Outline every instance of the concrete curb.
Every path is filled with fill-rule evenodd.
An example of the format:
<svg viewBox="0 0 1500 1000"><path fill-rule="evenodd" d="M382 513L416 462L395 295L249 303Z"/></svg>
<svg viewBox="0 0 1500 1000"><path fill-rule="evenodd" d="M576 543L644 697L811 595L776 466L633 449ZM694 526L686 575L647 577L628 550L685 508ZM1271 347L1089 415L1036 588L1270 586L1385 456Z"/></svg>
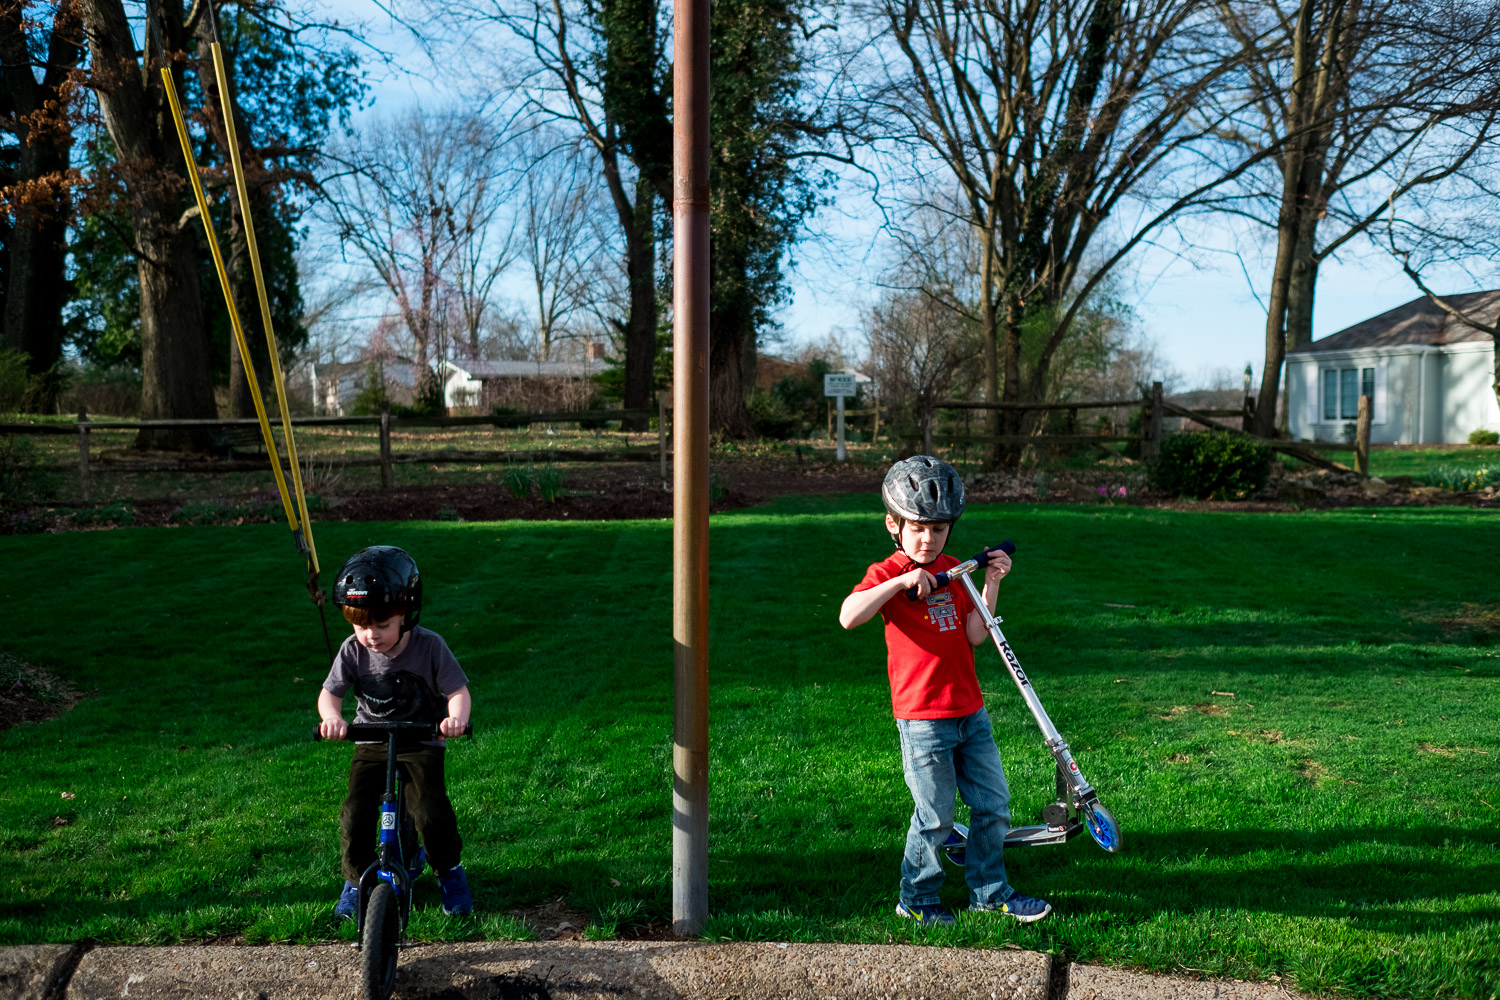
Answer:
<svg viewBox="0 0 1500 1000"><path fill-rule="evenodd" d="M0 947L0 1000L52 1000L62 990L85 949L83 945L53 944Z"/></svg>
<svg viewBox="0 0 1500 1000"><path fill-rule="evenodd" d="M606 941L602 942L472 942L412 946L402 951L395 995L398 1000L845 1000L1296 1000L1297 995L1271 983L1186 980L1076 964L1055 968L1048 955L1020 950L884 945ZM102 1000L118 998L169 1000L349 1000L357 995L359 954L346 943L310 946L261 946L88 947L80 945L43 945L0 948L0 1000Z"/></svg>

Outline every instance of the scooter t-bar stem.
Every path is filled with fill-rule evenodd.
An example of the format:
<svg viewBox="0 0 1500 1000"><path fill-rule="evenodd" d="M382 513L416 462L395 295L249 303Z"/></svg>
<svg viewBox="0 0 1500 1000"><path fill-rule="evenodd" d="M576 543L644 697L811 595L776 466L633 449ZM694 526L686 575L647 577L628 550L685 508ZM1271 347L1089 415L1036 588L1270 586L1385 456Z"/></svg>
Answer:
<svg viewBox="0 0 1500 1000"><path fill-rule="evenodd" d="M986 627L1023 699L1043 734L1046 745L1054 757L1059 768L1073 787L1075 795L1079 800L1093 793L1093 789L1083 776L1067 745L1054 725L1000 628L1001 619L990 612L980 592L969 574L964 573L961 580L975 606L984 618ZM955 574L959 566L949 572Z"/></svg>

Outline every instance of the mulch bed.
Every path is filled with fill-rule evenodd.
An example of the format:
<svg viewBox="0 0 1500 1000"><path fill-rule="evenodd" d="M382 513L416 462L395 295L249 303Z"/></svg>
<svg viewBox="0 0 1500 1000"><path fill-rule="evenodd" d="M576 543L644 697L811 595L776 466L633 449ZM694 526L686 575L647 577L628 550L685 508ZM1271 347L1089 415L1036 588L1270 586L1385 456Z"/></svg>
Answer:
<svg viewBox="0 0 1500 1000"><path fill-rule="evenodd" d="M326 496L312 514L313 521L441 520L456 521L665 519L673 516L673 496L662 485L657 470L632 463L569 468L564 475L565 492L549 503L535 492L518 499L501 482L399 487L388 491L361 490ZM1144 489L1139 465L1071 471L983 473L970 478L968 496L970 503L1061 503L1126 505L1188 510L1283 511L1312 508L1464 505L1474 507L1500 507L1500 497L1493 489L1471 493L1450 493L1406 481L1371 486L1348 474L1282 471L1257 495L1238 501L1183 500ZM131 526L168 526L200 523L233 524L281 522L284 515L274 492L257 493L189 504L165 498L68 505L33 505L0 512L0 534L49 533ZM828 493L877 494L882 472L850 463L742 460L714 465L714 512L758 505L785 494Z"/></svg>

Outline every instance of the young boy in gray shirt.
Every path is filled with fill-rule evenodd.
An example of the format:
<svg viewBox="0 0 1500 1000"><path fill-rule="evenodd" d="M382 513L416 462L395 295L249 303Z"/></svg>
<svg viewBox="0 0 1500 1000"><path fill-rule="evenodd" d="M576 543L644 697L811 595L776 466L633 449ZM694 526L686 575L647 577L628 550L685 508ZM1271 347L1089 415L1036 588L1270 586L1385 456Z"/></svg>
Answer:
<svg viewBox="0 0 1500 1000"><path fill-rule="evenodd" d="M412 557L399 547L375 545L356 554L341 568L332 597L354 629L336 656L318 698L321 735L327 739L345 739L349 728L342 715L344 695L352 688L357 698L356 723L407 721L436 723L443 737L462 735L468 725L471 708L467 677L441 636L417 624L421 609L421 575ZM462 843L444 775L445 740L437 739L398 751L397 759L406 771L405 802L423 846L406 865L414 880L430 862L440 886L444 912L450 916L471 913L474 902L460 860ZM358 881L376 857L373 837L385 784L387 747L384 743L359 743L354 750L340 824L344 886L334 912L339 919L352 919L358 902Z"/></svg>

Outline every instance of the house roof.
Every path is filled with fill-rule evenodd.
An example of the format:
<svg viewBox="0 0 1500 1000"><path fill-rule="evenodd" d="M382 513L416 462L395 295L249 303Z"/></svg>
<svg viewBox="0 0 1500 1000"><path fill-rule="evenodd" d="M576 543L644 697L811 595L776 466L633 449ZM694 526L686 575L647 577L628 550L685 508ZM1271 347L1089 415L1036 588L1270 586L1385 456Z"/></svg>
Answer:
<svg viewBox="0 0 1500 1000"><path fill-rule="evenodd" d="M1414 345L1439 346L1464 342L1490 340L1489 335L1462 322L1443 311L1425 295L1396 308L1294 349L1289 354ZM1482 322L1493 324L1500 310L1500 289L1443 297L1448 304Z"/></svg>
<svg viewBox="0 0 1500 1000"><path fill-rule="evenodd" d="M608 364L603 358L594 360L538 361L494 360L452 361L446 362L450 371L463 373L469 378L478 380L511 377L564 376L593 375L607 370Z"/></svg>

